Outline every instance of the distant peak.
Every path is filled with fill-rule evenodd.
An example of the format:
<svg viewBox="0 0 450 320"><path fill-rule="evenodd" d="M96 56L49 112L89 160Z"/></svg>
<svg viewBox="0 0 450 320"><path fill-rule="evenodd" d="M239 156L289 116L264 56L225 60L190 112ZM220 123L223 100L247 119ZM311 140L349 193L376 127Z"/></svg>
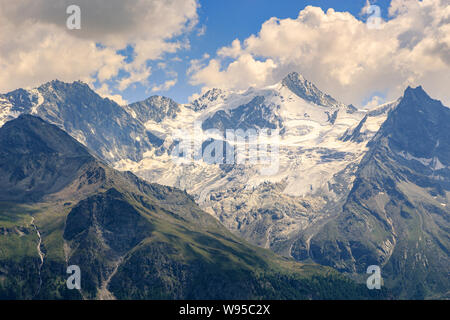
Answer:
<svg viewBox="0 0 450 320"><path fill-rule="evenodd" d="M64 82L57 79L56 79L49 81L45 83L42 85L41 86L41 87L50 86L51 86L68 85L69 83Z"/></svg>
<svg viewBox="0 0 450 320"><path fill-rule="evenodd" d="M307 80L300 74L296 72L290 72L282 81L282 85L288 88L292 92L298 96L303 99L314 103L318 105L329 107L339 107L344 106L329 95L324 93L320 90L311 82Z"/></svg>
<svg viewBox="0 0 450 320"><path fill-rule="evenodd" d="M224 92L222 89L217 88L214 88L210 89L203 94L200 99L203 98L212 97L216 97Z"/></svg>

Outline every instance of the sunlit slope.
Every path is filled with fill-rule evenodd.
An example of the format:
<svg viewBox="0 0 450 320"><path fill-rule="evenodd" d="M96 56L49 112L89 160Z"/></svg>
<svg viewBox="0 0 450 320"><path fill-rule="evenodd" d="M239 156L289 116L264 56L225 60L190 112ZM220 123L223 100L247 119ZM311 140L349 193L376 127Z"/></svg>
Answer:
<svg viewBox="0 0 450 320"><path fill-rule="evenodd" d="M242 299L305 299L386 297L385 292L371 292L363 285L358 285L327 267L300 264L277 256L267 250L251 246L234 236L212 217L201 210L189 195L177 189L147 183L128 172L121 173L112 169L92 156L78 143L61 130L33 116L22 116L0 127L0 170L5 181L10 181L15 194L8 200L9 190L1 190L0 215L0 298L39 299L80 298L89 299L209 299L213 298ZM81 270L81 291L66 289L67 265L78 265ZM56 160L68 158L70 169L63 180L58 179L66 170L64 163ZM11 137L15 138L15 146L8 145ZM25 178L19 173L26 170Z"/></svg>

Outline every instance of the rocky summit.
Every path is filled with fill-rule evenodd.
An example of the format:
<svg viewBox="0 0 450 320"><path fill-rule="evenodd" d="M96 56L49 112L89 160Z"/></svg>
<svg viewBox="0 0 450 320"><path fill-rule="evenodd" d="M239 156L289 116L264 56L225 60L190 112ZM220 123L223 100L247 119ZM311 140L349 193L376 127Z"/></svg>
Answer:
<svg viewBox="0 0 450 320"><path fill-rule="evenodd" d="M345 298L362 299L389 297L389 292L373 292L329 268L313 264L303 264L277 256L270 251L252 246L229 232L214 218L200 209L191 196L175 188L148 183L129 172L116 171L95 157L82 145L56 126L31 115L22 115L0 127L0 165L2 184L7 183L8 189L1 188L0 198L0 298L5 299L321 299ZM71 290L66 284L68 266L76 266L81 272L80 290Z"/></svg>

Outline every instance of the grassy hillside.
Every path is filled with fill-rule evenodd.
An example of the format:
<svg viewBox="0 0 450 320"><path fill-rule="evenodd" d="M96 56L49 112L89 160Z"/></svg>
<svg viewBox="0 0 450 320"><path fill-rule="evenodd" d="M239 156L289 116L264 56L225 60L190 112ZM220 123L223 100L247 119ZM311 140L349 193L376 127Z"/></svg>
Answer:
<svg viewBox="0 0 450 320"><path fill-rule="evenodd" d="M189 195L177 189L147 183L131 173L115 171L93 157L79 144L58 128L32 116L22 116L0 128L0 169L3 180L8 182L15 191L9 200L10 191L0 191L0 260L0 298L5 299L270 299L363 299L388 297L385 291L372 292L339 274L331 268L302 264L279 257L267 250L251 246L229 232L214 218L200 209ZM81 291L66 288L66 267L77 264L81 270ZM16 140L12 146L9 138Z"/></svg>

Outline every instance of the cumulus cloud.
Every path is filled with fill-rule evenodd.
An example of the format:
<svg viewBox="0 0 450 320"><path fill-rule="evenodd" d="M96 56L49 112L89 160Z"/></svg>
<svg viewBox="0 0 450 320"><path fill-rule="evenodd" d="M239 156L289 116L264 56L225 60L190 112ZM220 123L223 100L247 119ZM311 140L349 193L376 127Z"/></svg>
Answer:
<svg viewBox="0 0 450 320"><path fill-rule="evenodd" d="M337 12L331 8L325 13L321 8L309 6L301 11L296 19L284 19L272 18L262 24L259 33L242 40L236 39L229 46L218 49L217 55L190 74L191 84L209 87L220 87L230 89L245 89L249 86L259 86L268 85L280 80L290 71L298 71L321 88L344 102L360 105L376 92L380 92L389 100L397 98L408 85L423 85L431 95L442 99L450 106L450 91L447 86L450 81L450 7L447 0L392 0L388 17L381 21L380 28L369 28L364 22L347 12Z"/></svg>
<svg viewBox="0 0 450 320"><path fill-rule="evenodd" d="M91 83L97 80L101 83L113 79L121 72L120 80L117 84L118 90L123 90L132 84L138 82L145 84L151 73L148 61L161 58L165 53L172 53L188 46L185 40L179 40L181 35L191 32L197 24L198 0L24 0L18 1L0 0L0 76L0 91L4 92L19 87L31 87L56 78L66 81L81 80ZM66 26L67 13L66 8L70 5L78 5L81 9L81 30L69 30ZM133 52L133 59L129 62L118 51L131 47Z"/></svg>

